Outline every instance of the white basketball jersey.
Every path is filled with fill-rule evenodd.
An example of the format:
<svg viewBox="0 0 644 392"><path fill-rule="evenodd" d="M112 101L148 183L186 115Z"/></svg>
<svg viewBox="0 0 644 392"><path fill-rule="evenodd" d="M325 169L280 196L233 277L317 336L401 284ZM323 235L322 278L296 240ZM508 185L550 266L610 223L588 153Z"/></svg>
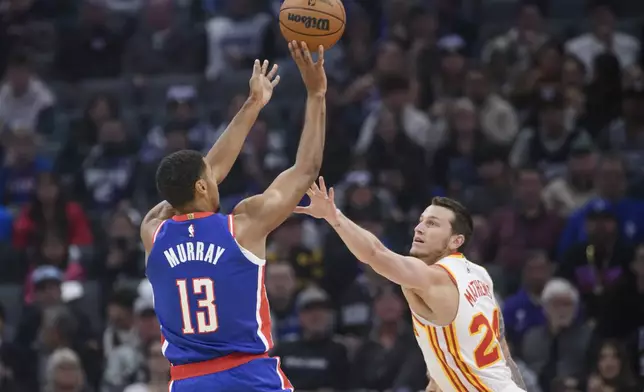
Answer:
<svg viewBox="0 0 644 392"><path fill-rule="evenodd" d="M457 286L459 293L459 302L456 316L452 323L444 327L437 326L413 313L413 324L416 337L425 359L429 374L443 391L470 392L500 392L506 389L519 390L511 379L511 372L507 366L501 349L499 335L500 312L494 294L492 280L485 268L471 263L462 254L455 254L439 260L436 264L447 271Z"/></svg>

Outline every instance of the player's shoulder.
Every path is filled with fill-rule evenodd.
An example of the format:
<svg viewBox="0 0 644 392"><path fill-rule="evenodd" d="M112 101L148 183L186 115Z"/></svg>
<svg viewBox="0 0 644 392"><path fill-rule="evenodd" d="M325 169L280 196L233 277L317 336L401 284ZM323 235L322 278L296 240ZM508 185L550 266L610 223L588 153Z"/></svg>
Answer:
<svg viewBox="0 0 644 392"><path fill-rule="evenodd" d="M486 268L469 260L466 256L461 253L455 253L440 260L437 264L446 269L456 280L476 278L491 282L492 280Z"/></svg>

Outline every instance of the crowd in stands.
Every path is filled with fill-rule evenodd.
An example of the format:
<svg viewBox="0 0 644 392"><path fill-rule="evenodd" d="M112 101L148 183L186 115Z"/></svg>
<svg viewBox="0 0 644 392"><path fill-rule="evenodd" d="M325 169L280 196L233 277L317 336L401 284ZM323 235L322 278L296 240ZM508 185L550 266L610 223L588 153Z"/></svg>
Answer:
<svg viewBox="0 0 644 392"><path fill-rule="evenodd" d="M512 350L531 392L640 392L644 386L644 77L641 40L644 34L644 2L629 0L344 0L348 18L344 38L326 54L328 133L322 172L346 215L378 236L389 249L406 254L418 216L434 195L450 196L464 203L474 215L475 235L464 254L492 274ZM260 192L293 161L303 122L304 88L277 27L278 0L0 0L0 243L0 392L167 392L170 366L161 354L160 338L139 235L141 216L159 201L154 179L157 165L164 155L185 148L207 151L245 100L254 58L278 62L282 80L251 132L242 154L220 189L222 210L227 213L242 197ZM409 312L400 290L357 261L327 225L297 215L279 227L269 239L266 284L273 316L274 354L281 356L283 369L298 391L419 391L427 385L425 365L411 330Z"/></svg>

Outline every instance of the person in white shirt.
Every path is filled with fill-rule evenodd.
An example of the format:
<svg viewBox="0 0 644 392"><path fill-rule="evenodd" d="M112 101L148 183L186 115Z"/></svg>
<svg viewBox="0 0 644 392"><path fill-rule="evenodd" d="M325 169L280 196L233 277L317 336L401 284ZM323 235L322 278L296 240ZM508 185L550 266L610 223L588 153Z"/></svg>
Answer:
<svg viewBox="0 0 644 392"><path fill-rule="evenodd" d="M566 43L566 51L580 59L584 64L587 70L587 80L591 80L593 75L593 65L594 59L597 55L608 52L614 54L620 62L622 68L630 67L637 62L640 51L640 43L636 38L621 32L615 31L616 18L613 10L606 0L594 0L590 10L590 16L592 24L592 31L570 40Z"/></svg>

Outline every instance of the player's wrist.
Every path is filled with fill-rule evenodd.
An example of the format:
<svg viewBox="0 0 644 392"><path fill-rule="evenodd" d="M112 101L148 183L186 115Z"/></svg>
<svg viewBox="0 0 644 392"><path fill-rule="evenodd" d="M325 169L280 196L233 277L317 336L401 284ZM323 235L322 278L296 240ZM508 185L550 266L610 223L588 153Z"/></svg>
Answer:
<svg viewBox="0 0 644 392"><path fill-rule="evenodd" d="M336 208L335 212L331 214L331 216L325 218L328 223L334 228L338 228L340 226L341 222L340 223L340 218L342 214L340 210Z"/></svg>
<svg viewBox="0 0 644 392"><path fill-rule="evenodd" d="M262 101L262 94L256 94L251 92L248 97L245 103L248 107L259 108L263 107L264 105Z"/></svg>
<svg viewBox="0 0 644 392"><path fill-rule="evenodd" d="M307 98L312 99L321 99L325 98L326 94L326 90L319 90L315 91L307 91Z"/></svg>

